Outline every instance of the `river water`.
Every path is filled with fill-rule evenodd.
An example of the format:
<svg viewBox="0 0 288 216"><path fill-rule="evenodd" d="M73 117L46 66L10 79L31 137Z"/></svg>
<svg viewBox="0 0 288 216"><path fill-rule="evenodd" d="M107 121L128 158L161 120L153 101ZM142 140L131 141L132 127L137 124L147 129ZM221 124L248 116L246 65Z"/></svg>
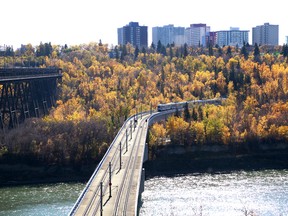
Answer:
<svg viewBox="0 0 288 216"><path fill-rule="evenodd" d="M145 181L145 190L142 195L143 204L139 214L142 216L178 215L201 216L239 216L251 215L272 216L288 216L288 170L280 171L272 170L268 171L239 172L235 172L227 174L210 174L188 175L166 178L168 177L158 177Z"/></svg>
<svg viewBox="0 0 288 216"><path fill-rule="evenodd" d="M81 183L59 183L55 184L47 184L32 186L20 186L14 187L0 188L0 216L56 216L67 215L72 208L78 197L84 188L85 184Z"/></svg>
<svg viewBox="0 0 288 216"><path fill-rule="evenodd" d="M142 195L142 206L140 210L140 216L164 216L169 215L208 216L238 216L251 215L252 211L257 216L288 216L288 170L279 171L271 170L270 171L234 172L227 174L194 174L172 177L155 177L145 181L145 190ZM18 216L55 215L59 216L68 214L86 184L83 183L62 183L58 184L54 184L31 186L24 186L0 188L0 216Z"/></svg>

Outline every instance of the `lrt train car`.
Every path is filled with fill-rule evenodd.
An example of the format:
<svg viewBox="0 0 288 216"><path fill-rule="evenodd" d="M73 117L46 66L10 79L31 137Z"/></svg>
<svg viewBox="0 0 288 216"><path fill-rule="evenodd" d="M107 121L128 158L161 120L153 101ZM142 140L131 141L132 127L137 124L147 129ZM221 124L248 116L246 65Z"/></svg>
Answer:
<svg viewBox="0 0 288 216"><path fill-rule="evenodd" d="M159 104L157 108L158 112L160 112L172 110L177 110L175 109L181 110L185 108L186 104L191 104L195 105L202 104L217 104L215 105L221 104L223 100L226 100L223 98L213 98L215 99L198 100L193 100L185 102L180 102L164 104Z"/></svg>

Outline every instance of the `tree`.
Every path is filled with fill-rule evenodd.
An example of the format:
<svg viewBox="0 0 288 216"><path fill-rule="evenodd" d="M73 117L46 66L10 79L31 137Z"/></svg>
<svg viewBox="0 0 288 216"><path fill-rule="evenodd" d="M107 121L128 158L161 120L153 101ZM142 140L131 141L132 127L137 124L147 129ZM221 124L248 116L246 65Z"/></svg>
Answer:
<svg viewBox="0 0 288 216"><path fill-rule="evenodd" d="M162 44L160 40L159 39L157 46L156 52L159 53L161 53L162 49Z"/></svg>
<svg viewBox="0 0 288 216"><path fill-rule="evenodd" d="M218 50L218 55L221 56L223 55L223 51L221 47L219 45Z"/></svg>
<svg viewBox="0 0 288 216"><path fill-rule="evenodd" d="M155 45L152 41L150 48L154 51L155 51Z"/></svg>
<svg viewBox="0 0 288 216"><path fill-rule="evenodd" d="M139 54L139 49L137 45L134 52L134 60L136 60Z"/></svg>
<svg viewBox="0 0 288 216"><path fill-rule="evenodd" d="M37 48L36 55L37 57L46 56L50 56L52 53L53 49L51 43L51 42L43 44L42 41L39 46Z"/></svg>
<svg viewBox="0 0 288 216"><path fill-rule="evenodd" d="M228 46L226 54L227 56L231 57L232 53L232 50L230 46Z"/></svg>
<svg viewBox="0 0 288 216"><path fill-rule="evenodd" d="M172 45L171 46L170 44L169 49L170 60L172 60L173 56L173 52Z"/></svg>
<svg viewBox="0 0 288 216"><path fill-rule="evenodd" d="M165 56L167 55L166 51L166 47L163 45L162 44L161 50L161 54Z"/></svg>
<svg viewBox="0 0 288 216"><path fill-rule="evenodd" d="M214 55L213 48L212 44L210 42L209 45L209 56L213 56Z"/></svg>
<svg viewBox="0 0 288 216"><path fill-rule="evenodd" d="M127 52L127 48L125 44L123 45L122 46L122 51L121 49L122 53L121 51L121 58L120 56L121 61L124 61L124 57L128 54Z"/></svg>
<svg viewBox="0 0 288 216"><path fill-rule="evenodd" d="M254 59L255 61L259 61L260 59L260 51L259 47L257 43L255 43L253 55L254 55Z"/></svg>
<svg viewBox="0 0 288 216"><path fill-rule="evenodd" d="M185 59L188 55L188 46L186 42L184 45L184 50L183 55Z"/></svg>
<svg viewBox="0 0 288 216"><path fill-rule="evenodd" d="M187 144L187 134L189 126L189 123L186 122L182 119L184 118L178 117L173 116L169 118L166 125L167 129L167 134L170 135L172 145L173 144Z"/></svg>
<svg viewBox="0 0 288 216"><path fill-rule="evenodd" d="M195 107L196 106L193 106L192 113L192 119L193 121L197 121L198 118L197 113Z"/></svg>
<svg viewBox="0 0 288 216"><path fill-rule="evenodd" d="M115 54L115 57L118 61L119 57L119 53L118 46L115 46L114 50Z"/></svg>
<svg viewBox="0 0 288 216"><path fill-rule="evenodd" d="M241 49L241 53L244 57L246 61L248 58L249 53L248 53L245 43L243 43L243 45Z"/></svg>
<svg viewBox="0 0 288 216"><path fill-rule="evenodd" d="M145 57L146 53L146 50L144 46L143 46L141 51L144 55Z"/></svg>
<svg viewBox="0 0 288 216"><path fill-rule="evenodd" d="M286 44L285 43L282 47L282 49L281 53L284 57L288 57L288 45Z"/></svg>
<svg viewBox="0 0 288 216"><path fill-rule="evenodd" d="M186 101L184 108L184 120L187 122L191 119L191 115L189 111L188 103Z"/></svg>

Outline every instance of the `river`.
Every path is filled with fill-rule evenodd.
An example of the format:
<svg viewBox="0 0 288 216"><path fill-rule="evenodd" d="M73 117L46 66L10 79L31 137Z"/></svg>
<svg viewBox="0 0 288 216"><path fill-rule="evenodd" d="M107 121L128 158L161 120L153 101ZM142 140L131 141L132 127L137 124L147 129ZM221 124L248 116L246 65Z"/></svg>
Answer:
<svg viewBox="0 0 288 216"><path fill-rule="evenodd" d="M56 216L67 215L72 208L77 199L79 195L82 191L85 185L84 183L59 183L55 184L47 184L32 186L21 186L0 188L0 216Z"/></svg>
<svg viewBox="0 0 288 216"><path fill-rule="evenodd" d="M243 216L253 212L257 216L288 216L288 170L277 171L275 170L266 170L268 171L235 172L224 174L192 174L173 177L155 177L145 181L145 190L142 195L142 206L140 210L140 216L180 215L199 216ZM67 215L83 189L85 183L60 183L54 184L27 186L8 187L0 188L0 216L43 215Z"/></svg>
<svg viewBox="0 0 288 216"><path fill-rule="evenodd" d="M178 215L197 216L243 216L247 215L276 216L288 216L288 170L279 171L273 170L266 170L268 171L234 172L227 174L210 174L188 175L172 177L157 177L145 181L145 190L142 195L143 204L139 214L142 216Z"/></svg>

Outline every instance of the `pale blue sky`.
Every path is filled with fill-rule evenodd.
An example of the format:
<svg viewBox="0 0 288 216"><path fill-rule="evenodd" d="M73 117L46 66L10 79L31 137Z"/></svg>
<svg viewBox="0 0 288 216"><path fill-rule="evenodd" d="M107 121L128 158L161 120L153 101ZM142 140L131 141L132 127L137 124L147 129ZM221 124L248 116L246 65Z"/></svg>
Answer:
<svg viewBox="0 0 288 216"><path fill-rule="evenodd" d="M258 0L241 0L236 1L230 0L211 0L201 1L177 0L177 1L165 0L77 0L1 0L0 9L0 44L12 45L17 48L22 44L32 43L33 45L37 45L41 42L50 42L53 44L65 44L72 45L93 42L98 42L100 38L103 43L117 45L117 28L121 27L127 24L131 21L137 22L141 25L147 25L149 38L148 43L150 44L152 40L152 27L173 24L176 26L188 27L191 23L205 23L211 27L211 31L227 30L231 27L240 27L240 30L249 30L249 36L250 44L252 41L252 28L258 25L262 25L266 22L279 25L279 42L281 46L285 41L285 36L288 36L288 16L286 3L281 0L268 1Z"/></svg>

